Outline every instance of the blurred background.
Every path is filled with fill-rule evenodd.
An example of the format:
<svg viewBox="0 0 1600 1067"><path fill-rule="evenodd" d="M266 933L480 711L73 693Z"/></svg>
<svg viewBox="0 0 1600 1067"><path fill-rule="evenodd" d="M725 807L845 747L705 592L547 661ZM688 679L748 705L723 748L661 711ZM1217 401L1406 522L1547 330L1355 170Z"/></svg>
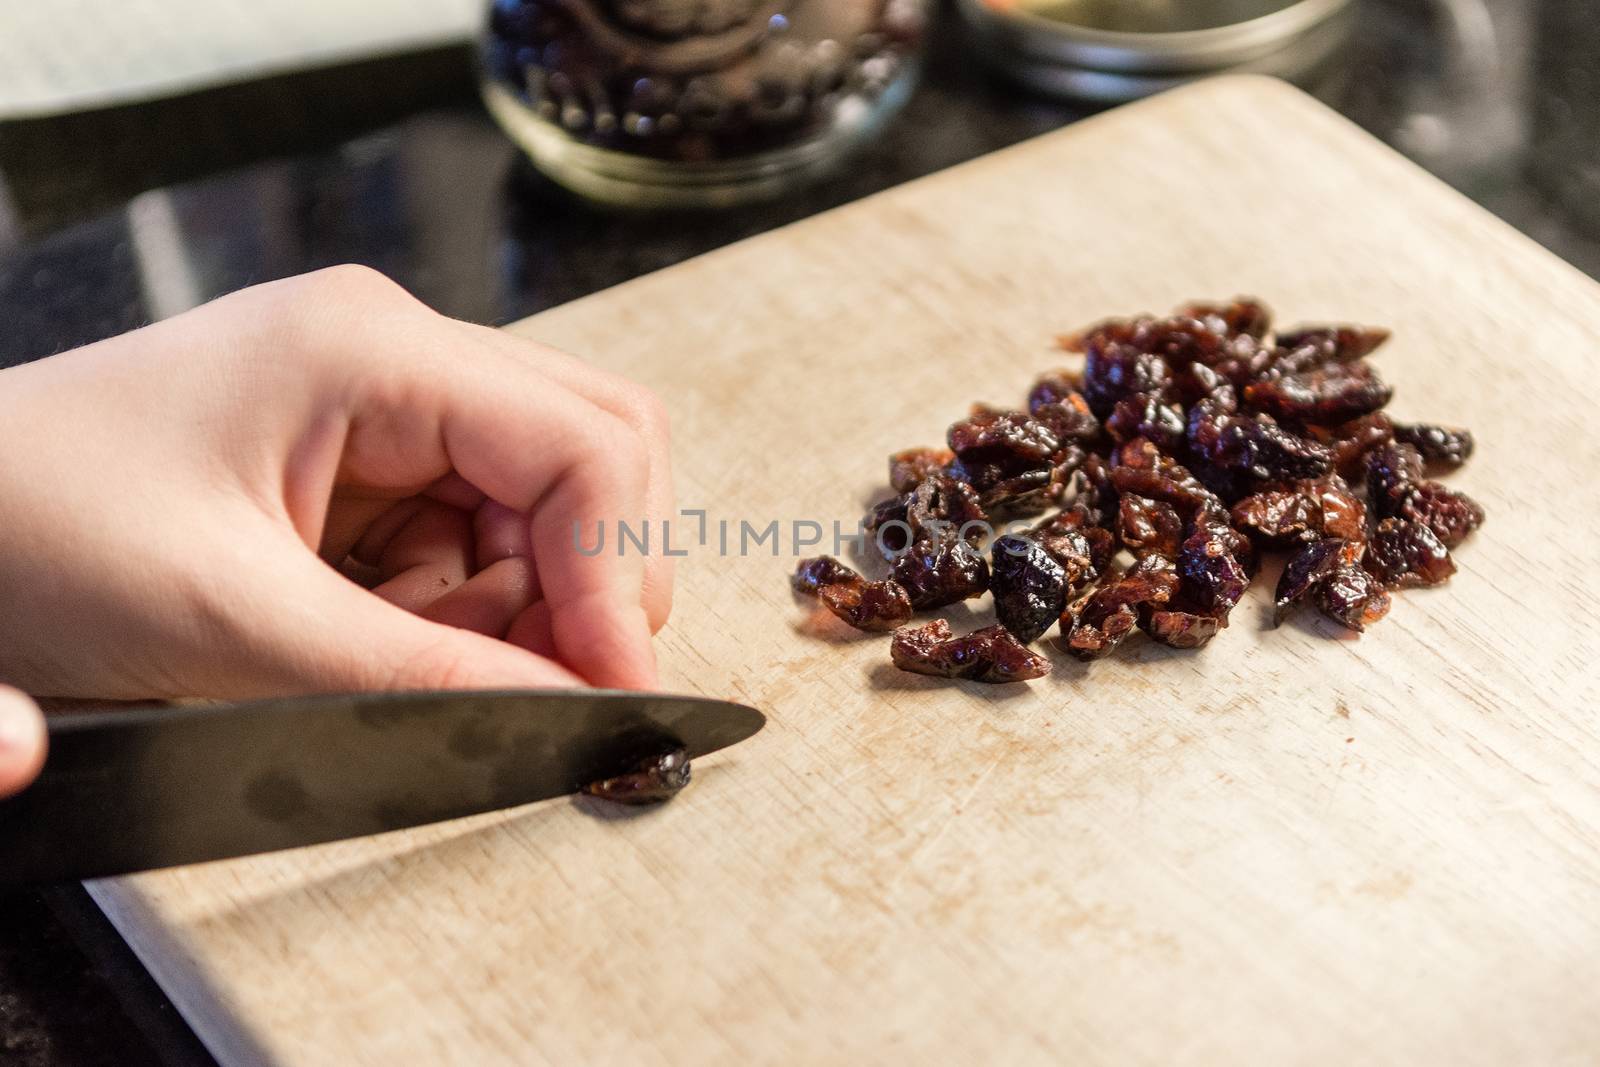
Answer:
<svg viewBox="0 0 1600 1067"><path fill-rule="evenodd" d="M1593 276L1600 273L1600 13L1589 0L693 0L50 0L0 0L0 367L39 358L172 315L236 288L341 262L365 263L389 275L443 314L501 324L1073 122L1113 103L1230 67L1286 75L1329 105ZM211 1062L84 895L78 888L0 896L0 1061L9 1064L202 1064Z"/></svg>
<svg viewBox="0 0 1600 1067"><path fill-rule="evenodd" d="M0 6L0 365L61 350L155 320L244 285L349 260L379 268L446 315L500 324L1063 125L1128 95L1186 76L1074 71L1066 61L1031 59L945 2L929 2L904 57L922 69L913 93L842 169L757 203L718 210L623 211L592 206L543 175L488 113L480 96L487 0L127 0L116 5L12 0ZM1600 269L1600 16L1586 0L1350 0L1314 37L1309 69L1269 56L1248 69L1284 69L1316 96L1593 275ZM1262 0L1047 0L971 0L968 9L1063 8L1095 25L1147 27L1162 18L1224 26L1230 17L1294 5ZM1106 63L1126 69L1172 48L1158 33ZM697 0L579 0L581 6L694 9ZM527 62L572 69L572 41L549 42ZM882 8L878 0L812 0L811 7ZM518 8L552 5L499 3L513 31ZM726 8L807 7L724 0Z"/></svg>

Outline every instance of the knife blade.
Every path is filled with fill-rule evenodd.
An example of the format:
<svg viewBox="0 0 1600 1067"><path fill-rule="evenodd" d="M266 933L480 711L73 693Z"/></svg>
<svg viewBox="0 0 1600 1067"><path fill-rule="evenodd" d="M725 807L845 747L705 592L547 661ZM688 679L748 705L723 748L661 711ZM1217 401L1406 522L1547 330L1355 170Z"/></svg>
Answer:
<svg viewBox="0 0 1600 1067"><path fill-rule="evenodd" d="M530 690L332 695L201 707L170 707L64 713L49 717L49 751L41 776L23 792L0 803L0 884L79 880L264 852L377 833L520 805L577 791L588 783L630 771L639 761L680 746L694 759L748 738L766 723L760 712L738 704L696 697L595 690Z"/></svg>

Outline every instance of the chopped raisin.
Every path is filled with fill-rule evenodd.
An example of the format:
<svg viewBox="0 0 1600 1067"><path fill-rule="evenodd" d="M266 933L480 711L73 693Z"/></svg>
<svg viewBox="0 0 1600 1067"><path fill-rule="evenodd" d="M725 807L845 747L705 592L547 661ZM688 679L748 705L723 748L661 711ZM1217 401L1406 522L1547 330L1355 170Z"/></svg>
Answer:
<svg viewBox="0 0 1600 1067"><path fill-rule="evenodd" d="M908 511L911 499L911 493L904 493L897 496L880 501L872 506L862 520L862 529L886 558L891 558L908 548L913 534L908 519Z"/></svg>
<svg viewBox="0 0 1600 1067"><path fill-rule="evenodd" d="M1420 523L1394 518L1386 518L1380 522L1370 538L1364 562L1367 568L1390 589L1441 584L1452 576L1456 569L1448 549L1429 527Z"/></svg>
<svg viewBox="0 0 1600 1067"><path fill-rule="evenodd" d="M1236 543L1220 527L1200 525L1184 541L1176 559L1176 568L1180 581L1175 605L1185 610L1217 617L1222 621L1242 597L1249 581L1245 565L1238 559Z"/></svg>
<svg viewBox="0 0 1600 1067"><path fill-rule="evenodd" d="M868 582L862 575L831 557L818 557L801 561L792 582L798 591L815 594L833 614L858 629L871 632L892 630L908 621L914 611L907 591L893 580Z"/></svg>
<svg viewBox="0 0 1600 1067"><path fill-rule="evenodd" d="M896 666L905 671L938 677L957 678L989 683L1009 683L1043 677L1050 672L1050 661L1020 643L1004 626L996 625L955 637L947 621L937 619L921 627L905 627L896 632L891 643L891 656Z"/></svg>
<svg viewBox="0 0 1600 1067"><path fill-rule="evenodd" d="M1137 625L1141 608L1163 606L1170 600L1178 588L1179 580L1169 564L1157 557L1149 557L1119 577L1110 578L1079 606L1070 606L1060 619L1065 650L1082 659L1095 659L1110 653Z"/></svg>
<svg viewBox="0 0 1600 1067"><path fill-rule="evenodd" d="M1254 534L1269 544L1280 545L1316 538L1321 534L1321 508L1316 500L1298 489L1267 491L1250 496L1236 503L1230 513L1234 525Z"/></svg>
<svg viewBox="0 0 1600 1067"><path fill-rule="evenodd" d="M1187 439L1191 450L1207 464L1207 469L1232 476L1231 484L1244 485L1251 479L1257 482L1290 480L1321 477L1332 469L1333 455L1327 447L1288 431L1267 415L1229 415L1218 412L1213 402L1201 401L1192 407L1188 416Z"/></svg>
<svg viewBox="0 0 1600 1067"><path fill-rule="evenodd" d="M1185 407L1203 400L1210 400L1217 411L1230 414L1238 410L1238 389L1231 378L1226 377L1216 369L1202 363L1192 362L1174 371L1169 393Z"/></svg>
<svg viewBox="0 0 1600 1067"><path fill-rule="evenodd" d="M1183 521L1174 507L1168 503L1126 493L1121 499L1118 533L1124 546L1137 558L1155 554L1170 559L1176 557L1183 538Z"/></svg>
<svg viewBox="0 0 1600 1067"><path fill-rule="evenodd" d="M947 534L960 533L967 540L980 541L989 518L981 505L979 495L974 487L943 473L936 473L925 479L908 497L905 517L911 531L913 542L927 539L940 540Z"/></svg>
<svg viewBox="0 0 1600 1067"><path fill-rule="evenodd" d="M1464 494L1451 490L1439 482L1422 480L1423 460L1420 452L1411 444L1395 443L1373 450L1366 458L1369 505L1376 519L1398 517L1427 525L1446 547L1454 547L1484 522L1485 514L1481 506Z"/></svg>
<svg viewBox="0 0 1600 1067"><path fill-rule="evenodd" d="M1345 478L1360 479L1364 470L1363 459L1368 452L1393 440L1394 428L1390 418L1380 411L1331 427L1307 426L1307 433L1315 440L1332 449L1334 469Z"/></svg>
<svg viewBox="0 0 1600 1067"><path fill-rule="evenodd" d="M1066 571L1069 585L1077 587L1092 580L1107 569L1119 546L1116 536L1109 530L1094 524L1094 519L1086 509L1076 505L1061 512L1035 527L1031 535Z"/></svg>
<svg viewBox="0 0 1600 1067"><path fill-rule="evenodd" d="M1361 632L1366 626L1383 618L1389 610L1390 598L1382 584L1366 570L1352 564L1346 564L1337 567L1316 584L1312 592L1318 608L1327 617L1354 631Z"/></svg>
<svg viewBox="0 0 1600 1067"><path fill-rule="evenodd" d="M791 582L795 590L803 594L816 596L821 586L864 580L860 574L830 555L801 560Z"/></svg>
<svg viewBox="0 0 1600 1067"><path fill-rule="evenodd" d="M1387 404L1393 392L1368 365L1358 364L1333 364L1252 383L1244 388L1243 399L1246 406L1281 419L1316 425L1336 425L1372 413Z"/></svg>
<svg viewBox="0 0 1600 1067"><path fill-rule="evenodd" d="M1460 466L1471 456L1474 448L1474 439L1470 431L1425 424L1396 424L1393 431L1395 439L1415 447L1427 463L1450 467Z"/></svg>
<svg viewBox="0 0 1600 1067"><path fill-rule="evenodd" d="M1135 394L1119 401L1105 423L1105 428L1113 440L1119 443L1138 438L1148 439L1163 451L1173 451L1183 443L1185 432L1185 420L1181 409L1175 405L1162 402L1158 396L1151 394Z"/></svg>
<svg viewBox="0 0 1600 1067"><path fill-rule="evenodd" d="M1087 350L1084 395L1093 413L1102 420L1111 415L1119 401L1137 394L1162 394L1171 376L1169 366L1160 356L1117 343L1103 344L1091 341Z"/></svg>
<svg viewBox="0 0 1600 1067"><path fill-rule="evenodd" d="M995 465L1008 469L1046 463L1059 447L1059 439L1044 423L1021 411L999 411L984 409L949 427L947 440L951 450L966 465Z"/></svg>
<svg viewBox="0 0 1600 1067"><path fill-rule="evenodd" d="M1420 453L1410 444L1392 442L1370 450L1364 458L1369 508L1378 519L1395 514L1402 498L1414 483L1423 477L1423 462Z"/></svg>
<svg viewBox="0 0 1600 1067"><path fill-rule="evenodd" d="M1049 428L1059 441L1087 444L1096 440L1101 435L1101 426L1079 389L1080 379L1063 371L1056 371L1042 376L1035 384L1029 395L1028 410L1034 418Z"/></svg>
<svg viewBox="0 0 1600 1067"><path fill-rule="evenodd" d="M894 454L889 457L889 480L892 487L897 493L909 493L930 476L948 466L955 457L948 449L912 448Z"/></svg>
<svg viewBox="0 0 1600 1067"><path fill-rule="evenodd" d="M1231 511L1233 525L1248 530L1269 544L1280 545L1329 537L1360 541L1365 539L1365 504L1335 475L1321 480L1303 480L1286 489L1268 490L1239 501Z"/></svg>
<svg viewBox="0 0 1600 1067"><path fill-rule="evenodd" d="M1275 594L1275 621L1280 623L1293 608L1313 592L1315 588L1336 571L1353 566L1360 561L1362 545L1338 538L1328 538L1303 545L1291 555L1282 573Z"/></svg>
<svg viewBox="0 0 1600 1067"><path fill-rule="evenodd" d="M1148 621L1144 622L1144 628L1151 638L1162 644L1181 649L1192 649L1201 647L1210 641L1225 623L1219 617L1174 610L1157 610L1150 611Z"/></svg>
<svg viewBox="0 0 1600 1067"><path fill-rule="evenodd" d="M1095 525L1109 528L1115 524L1119 506L1119 493L1112 480L1110 463L1100 454L1089 454L1073 474L1063 494L1071 509L1082 512L1087 520Z"/></svg>
<svg viewBox="0 0 1600 1067"><path fill-rule="evenodd" d="M883 632L893 630L910 619L913 610L907 591L892 579L867 583L863 580L860 585L836 584L820 587L818 596L831 612L855 628L869 632Z"/></svg>
<svg viewBox="0 0 1600 1067"><path fill-rule="evenodd" d="M1205 507L1221 507L1217 496L1179 463L1161 454L1154 444L1144 439L1136 439L1120 446L1112 456L1111 483L1119 493L1131 493L1171 504L1182 514L1187 515Z"/></svg>
<svg viewBox="0 0 1600 1067"><path fill-rule="evenodd" d="M1018 640L1026 644L1037 639L1055 623L1064 609L1068 590L1068 570L1037 541L1014 536L996 539L992 549L990 588L994 595L996 617Z"/></svg>
<svg viewBox="0 0 1600 1067"><path fill-rule="evenodd" d="M1245 335L1259 339L1265 337L1271 328L1272 317L1269 309L1261 301L1248 297L1240 297L1227 304L1192 303L1178 310L1179 315L1199 319L1213 332L1229 335Z"/></svg>
<svg viewBox="0 0 1600 1067"><path fill-rule="evenodd" d="M905 591L914 610L931 610L982 595L988 587L990 575L988 565L981 554L966 540L951 533L940 540L925 539L916 543L893 563L892 577Z"/></svg>
<svg viewBox="0 0 1600 1067"><path fill-rule="evenodd" d="M1426 525L1446 547L1455 547L1484 522L1485 513L1481 506L1465 494L1452 490L1437 481L1424 481L1408 487L1397 500L1393 514L1399 517Z"/></svg>
<svg viewBox="0 0 1600 1067"><path fill-rule="evenodd" d="M1274 340L1281 350L1292 351L1307 348L1313 349L1319 362L1350 363L1369 355L1388 340L1391 335L1388 329L1351 325L1338 326L1301 326L1279 334Z"/></svg>
<svg viewBox="0 0 1600 1067"><path fill-rule="evenodd" d="M1065 402L1071 404L1074 398L1081 400L1079 393L1081 385L1081 376L1067 369L1057 369L1045 373L1038 378L1031 389L1028 398L1028 411L1036 417L1039 415L1040 409Z"/></svg>
<svg viewBox="0 0 1600 1067"><path fill-rule="evenodd" d="M687 786L691 779L691 765L686 749L678 748L669 752L653 756L641 761L630 771L618 776L589 783L583 787L582 792L589 795L627 805L642 805L659 803L670 799Z"/></svg>

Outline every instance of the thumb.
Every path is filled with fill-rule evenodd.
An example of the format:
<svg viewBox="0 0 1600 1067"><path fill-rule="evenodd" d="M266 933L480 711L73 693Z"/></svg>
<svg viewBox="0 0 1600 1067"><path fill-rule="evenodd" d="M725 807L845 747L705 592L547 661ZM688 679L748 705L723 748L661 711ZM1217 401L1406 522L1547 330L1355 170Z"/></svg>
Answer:
<svg viewBox="0 0 1600 1067"><path fill-rule="evenodd" d="M46 749L46 731L43 717L39 709L29 697L14 689L0 685L0 798L20 791L32 782L42 768Z"/></svg>
<svg viewBox="0 0 1600 1067"><path fill-rule="evenodd" d="M237 697L300 693L387 690L577 687L585 683L557 663L516 646L478 633L423 619L369 592L310 555L290 563L272 584L279 592L269 599L249 597L251 604L270 603L270 610L246 611L244 640L234 646L240 655L209 682L216 695Z"/></svg>

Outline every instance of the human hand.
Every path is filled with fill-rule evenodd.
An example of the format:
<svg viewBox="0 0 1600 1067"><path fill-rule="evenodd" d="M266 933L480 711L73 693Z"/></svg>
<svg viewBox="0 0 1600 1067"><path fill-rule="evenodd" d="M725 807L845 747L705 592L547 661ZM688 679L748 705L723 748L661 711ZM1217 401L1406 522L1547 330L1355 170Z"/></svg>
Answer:
<svg viewBox="0 0 1600 1067"><path fill-rule="evenodd" d="M339 268L241 291L172 320L0 374L0 681L36 694L117 699L257 696L344 690L594 685L648 689L657 679L651 639L670 611L670 559L575 550L574 523L665 518L672 502L665 419L655 398L638 386L542 346L436 315L382 277L361 268ZM5 746L0 744L0 790L6 783Z"/></svg>

